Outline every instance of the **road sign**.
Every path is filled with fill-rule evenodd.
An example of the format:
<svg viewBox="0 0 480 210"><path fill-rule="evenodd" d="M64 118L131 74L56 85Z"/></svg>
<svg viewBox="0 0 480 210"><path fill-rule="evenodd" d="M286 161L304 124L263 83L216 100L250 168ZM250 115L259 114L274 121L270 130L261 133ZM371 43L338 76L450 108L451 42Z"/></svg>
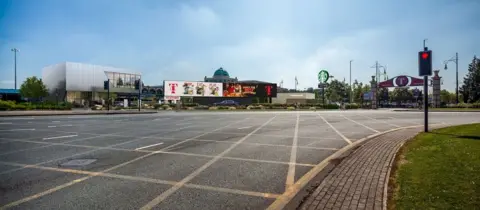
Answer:
<svg viewBox="0 0 480 210"><path fill-rule="evenodd" d="M329 78L329 74L327 70L321 70L318 74L318 81L321 83L325 83L327 82Z"/></svg>

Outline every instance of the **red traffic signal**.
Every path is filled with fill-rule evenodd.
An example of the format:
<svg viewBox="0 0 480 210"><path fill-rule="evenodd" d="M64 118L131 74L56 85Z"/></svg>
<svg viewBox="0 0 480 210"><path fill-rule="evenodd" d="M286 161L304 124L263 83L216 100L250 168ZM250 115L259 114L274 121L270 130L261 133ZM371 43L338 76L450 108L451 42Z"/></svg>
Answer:
<svg viewBox="0 0 480 210"><path fill-rule="evenodd" d="M431 76L432 74L432 51L430 50L426 51L420 51L418 55L419 55L418 59L419 65L419 76Z"/></svg>
<svg viewBox="0 0 480 210"><path fill-rule="evenodd" d="M423 52L421 56L423 59L427 59L429 57L429 53L425 52Z"/></svg>

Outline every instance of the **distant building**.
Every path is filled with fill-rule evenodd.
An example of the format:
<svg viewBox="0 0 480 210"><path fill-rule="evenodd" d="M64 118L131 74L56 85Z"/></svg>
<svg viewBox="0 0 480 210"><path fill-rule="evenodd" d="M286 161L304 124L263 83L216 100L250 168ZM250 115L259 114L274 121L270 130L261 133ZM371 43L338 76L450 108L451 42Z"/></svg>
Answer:
<svg viewBox="0 0 480 210"><path fill-rule="evenodd" d="M238 82L238 81L237 77L233 78L231 78L228 72L221 67L215 71L212 77L206 77L205 75L204 82L212 82L227 83L231 83Z"/></svg>
<svg viewBox="0 0 480 210"><path fill-rule="evenodd" d="M117 94L117 98L125 98L130 99L138 96L138 90L135 90L135 81L141 78L141 73L134 73L129 70L111 67L80 63L66 62L53 65L42 68L42 79L49 91L49 98L58 98L62 100L84 104L86 105L94 101L100 102L105 96L107 90L104 90L104 83L108 78L110 81L110 92Z"/></svg>

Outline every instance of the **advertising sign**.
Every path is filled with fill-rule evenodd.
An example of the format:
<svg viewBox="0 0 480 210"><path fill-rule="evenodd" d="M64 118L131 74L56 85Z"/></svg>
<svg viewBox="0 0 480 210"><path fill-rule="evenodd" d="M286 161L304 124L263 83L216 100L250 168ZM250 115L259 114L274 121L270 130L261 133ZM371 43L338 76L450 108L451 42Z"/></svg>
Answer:
<svg viewBox="0 0 480 210"><path fill-rule="evenodd" d="M164 96L176 96L181 97L179 96L196 97L221 97L223 90L222 83L201 82L187 81L164 81Z"/></svg>
<svg viewBox="0 0 480 210"><path fill-rule="evenodd" d="M258 84L249 84L229 83L224 83L223 86L223 96L226 97L248 97L255 96L257 93Z"/></svg>
<svg viewBox="0 0 480 210"><path fill-rule="evenodd" d="M223 97L277 97L277 85L275 84L256 84L234 83L224 83L223 86Z"/></svg>

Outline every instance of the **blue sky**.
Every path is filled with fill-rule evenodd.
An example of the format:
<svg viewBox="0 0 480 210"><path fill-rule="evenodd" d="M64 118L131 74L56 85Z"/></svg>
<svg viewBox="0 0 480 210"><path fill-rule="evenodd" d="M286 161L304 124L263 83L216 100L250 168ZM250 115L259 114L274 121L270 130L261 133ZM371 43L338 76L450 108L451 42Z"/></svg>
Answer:
<svg viewBox="0 0 480 210"><path fill-rule="evenodd" d="M388 77L404 74L417 76L417 52L422 49L422 39L428 38L427 44L434 52L434 68L442 69L441 74L444 78L444 87L452 91L455 86L454 64L450 63L450 69L444 72L442 62L459 53L460 57L459 68L461 81L474 54L480 55L480 0L405 0L401 1L367 0L361 1L345 0L154 0L1 0L0 8L0 88L13 87L13 53L9 50L14 47L18 48L18 84L31 75L41 76L41 67L65 61L89 63L131 69L144 75L145 85L159 85L164 80L202 80L204 76L210 76L220 66L241 80L253 79L279 83L282 79L286 87L294 88L294 77L298 77L300 89L317 85L316 74L321 69L326 69L338 79L349 79L349 60L353 59L352 80L368 81L375 71L372 67L377 59L381 65L387 66Z"/></svg>

